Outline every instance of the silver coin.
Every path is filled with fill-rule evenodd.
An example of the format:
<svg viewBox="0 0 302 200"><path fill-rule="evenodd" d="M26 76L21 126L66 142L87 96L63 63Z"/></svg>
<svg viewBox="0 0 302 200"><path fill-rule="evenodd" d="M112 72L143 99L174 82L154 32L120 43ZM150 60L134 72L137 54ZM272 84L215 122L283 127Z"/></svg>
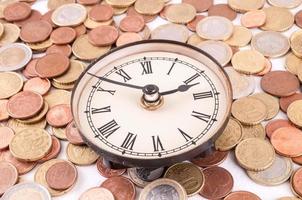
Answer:
<svg viewBox="0 0 302 200"><path fill-rule="evenodd" d="M187 195L185 190L180 184L173 180L164 178L162 179L158 179L147 185L142 191L140 195L139 200L187 200Z"/></svg>
<svg viewBox="0 0 302 200"><path fill-rule="evenodd" d="M281 184L287 181L290 177L293 171L293 166L292 162L290 158L286 158L278 155L277 154L274 162L272 166L265 170L260 172L257 172L247 171L248 176L253 180L259 184L272 186Z"/></svg>
<svg viewBox="0 0 302 200"><path fill-rule="evenodd" d="M237 99L248 96L254 92L256 87L255 77L243 74L242 74L238 72L232 67L225 67L224 69L228 75L232 86L233 92L233 99Z"/></svg>
<svg viewBox="0 0 302 200"><path fill-rule="evenodd" d="M29 182L25 182L27 183L21 183L14 186L7 190L2 197L2 199L0 200L51 200L51 197L47 189L40 185L35 183Z"/></svg>
<svg viewBox="0 0 302 200"><path fill-rule="evenodd" d="M196 27L196 31L199 36L205 39L212 40L225 40L229 39L232 35L234 30L234 26L230 20L224 17L216 16L211 16L205 18L198 22L197 26Z"/></svg>
<svg viewBox="0 0 302 200"><path fill-rule="evenodd" d="M302 4L302 0L268 0L268 4L269 3L274 6L278 7L289 8L293 8L297 7Z"/></svg>
<svg viewBox="0 0 302 200"><path fill-rule="evenodd" d="M255 35L252 39L251 44L252 48L258 51L267 57L279 57L284 55L288 52L290 48L290 44L288 38L280 33L271 31L265 31Z"/></svg>
<svg viewBox="0 0 302 200"><path fill-rule="evenodd" d="M188 39L189 37L189 33L188 29L184 26L183 25L171 24L167 24L159 26L151 32L151 39L163 39L177 41L185 43Z"/></svg>
<svg viewBox="0 0 302 200"><path fill-rule="evenodd" d="M221 66L225 66L226 65L230 62L233 55L233 52L230 46L224 42L218 41L208 40L210 41L205 41L198 44L197 47L204 51L213 57Z"/></svg>
<svg viewBox="0 0 302 200"><path fill-rule="evenodd" d="M25 67L27 63L31 60L32 56L32 51L27 45L20 43L12 43L14 44L9 44L1 47L0 50L0 71L14 71L19 70Z"/></svg>

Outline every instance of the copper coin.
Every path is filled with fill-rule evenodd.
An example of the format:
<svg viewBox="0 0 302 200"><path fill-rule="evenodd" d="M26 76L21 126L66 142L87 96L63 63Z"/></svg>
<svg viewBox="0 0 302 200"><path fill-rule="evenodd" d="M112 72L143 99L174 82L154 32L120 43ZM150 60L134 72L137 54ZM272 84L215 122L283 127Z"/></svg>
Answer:
<svg viewBox="0 0 302 200"><path fill-rule="evenodd" d="M32 10L32 11L29 17L23 20L13 22L18 26L21 27L27 23L34 21L41 20L42 16L42 15L39 11L35 10Z"/></svg>
<svg viewBox="0 0 302 200"><path fill-rule="evenodd" d="M88 17L93 20L95 21L99 21L101 22L110 20L113 16L114 12L113 8L109 5L106 5L100 4L92 7L88 14Z"/></svg>
<svg viewBox="0 0 302 200"><path fill-rule="evenodd" d="M74 27L73 27L77 34L77 37L81 35L84 35L86 32L87 31L85 26L82 24Z"/></svg>
<svg viewBox="0 0 302 200"><path fill-rule="evenodd" d="M42 109L43 105L43 99L41 95L40 94L29 91L24 91L15 95L9 99L7 106L7 110L10 116L16 119L27 119L34 116Z"/></svg>
<svg viewBox="0 0 302 200"><path fill-rule="evenodd" d="M291 183L292 181L292 186L296 193L300 196L302 196L302 168L300 168L293 174L292 178Z"/></svg>
<svg viewBox="0 0 302 200"><path fill-rule="evenodd" d="M60 104L51 108L48 112L46 116L46 119L49 124L54 127L62 127L66 125L72 121L73 119L70 106L66 104Z"/></svg>
<svg viewBox="0 0 302 200"><path fill-rule="evenodd" d="M134 200L136 195L136 192L134 184L128 179L121 176L117 177L112 177L104 181L101 185L101 187L103 187L111 191L115 198L115 200Z"/></svg>
<svg viewBox="0 0 302 200"><path fill-rule="evenodd" d="M10 21L16 21L25 19L30 16L31 12L31 9L29 5L23 2L15 2L17 3L13 3L6 6L3 12L3 13L5 20Z"/></svg>
<svg viewBox="0 0 302 200"><path fill-rule="evenodd" d="M297 164L302 165L302 156L300 156L298 157L292 158L293 162L295 162Z"/></svg>
<svg viewBox="0 0 302 200"><path fill-rule="evenodd" d="M5 100L0 100L0 121L3 121L9 119L9 113L7 111L7 106L8 100L4 99Z"/></svg>
<svg viewBox="0 0 302 200"><path fill-rule="evenodd" d="M17 183L18 179L18 172L16 168L16 167L11 164L7 162L0 162L0 178L1 176L0 183L0 196L5 193L5 191Z"/></svg>
<svg viewBox="0 0 302 200"><path fill-rule="evenodd" d="M46 21L42 20L37 20L39 21L32 21L27 23L22 26L20 34L20 37L22 41L30 43L36 43L45 41L50 35L52 31L52 27L51 24Z"/></svg>
<svg viewBox="0 0 302 200"><path fill-rule="evenodd" d="M220 167L215 166L204 169L203 171L205 178L205 184L200 193L201 196L208 199L219 199L223 198L230 193L232 189L234 184L232 175L225 169Z"/></svg>
<svg viewBox="0 0 302 200"><path fill-rule="evenodd" d="M55 53L62 54L68 57L71 55L72 51L72 49L70 45L53 45L51 46L46 50L46 54L53 54Z"/></svg>
<svg viewBox="0 0 302 200"><path fill-rule="evenodd" d="M260 200L262 199L257 196L257 195L247 191L235 191L237 192L233 192L223 199L226 200L244 200L242 199L247 200Z"/></svg>
<svg viewBox="0 0 302 200"><path fill-rule="evenodd" d="M111 169L105 166L103 162L103 159L101 158L99 158L96 164L97 166L97 168L100 174L104 177L108 178L115 177L123 175L126 171L126 169Z"/></svg>
<svg viewBox="0 0 302 200"><path fill-rule="evenodd" d="M275 149L278 153L284 156L293 157L297 157L302 155L302 131L294 127L282 127L273 132L272 136L271 137L271 142Z"/></svg>
<svg viewBox="0 0 302 200"><path fill-rule="evenodd" d="M203 12L208 10L213 4L213 0L182 0L183 3L187 3L190 4L195 7L196 11L199 12Z"/></svg>
<svg viewBox="0 0 302 200"><path fill-rule="evenodd" d="M200 156L196 158L195 157L193 161L192 159L192 163L199 166L200 167L206 167L215 166L221 164L227 157L229 152L227 151L221 151L215 150L213 147L213 152L212 152L209 154L204 156Z"/></svg>
<svg viewBox="0 0 302 200"><path fill-rule="evenodd" d="M298 91L300 87L300 83L298 78L296 76L289 72L285 71L271 71L262 77L261 82L261 88L266 92L272 95L280 97L284 97L289 96L294 94Z"/></svg>
<svg viewBox="0 0 302 200"><path fill-rule="evenodd" d="M280 119L275 119L277 120L273 120L268 123L265 127L266 135L270 138L274 131L275 131L280 128L285 127L293 127L293 126L288 120Z"/></svg>
<svg viewBox="0 0 302 200"><path fill-rule="evenodd" d="M134 16L127 16L121 20L120 24L120 28L122 31L129 32L138 32L142 30L144 28L145 24L144 20L141 16L137 15L132 15Z"/></svg>
<svg viewBox="0 0 302 200"><path fill-rule="evenodd" d="M136 15L143 17L143 18L146 24L147 23L153 21L155 18L156 20L157 15L145 15L138 13L135 9L133 5L132 7L128 8L127 13L127 15L131 16Z"/></svg>
<svg viewBox="0 0 302 200"><path fill-rule="evenodd" d="M105 26L100 26L92 30L88 33L88 39L90 43L96 46L107 46L113 44L117 39L119 35L118 31L115 27L107 25L103 25Z"/></svg>
<svg viewBox="0 0 302 200"><path fill-rule="evenodd" d="M190 21L192 22L187 23L187 28L190 30L195 32L196 31L196 27L199 21L200 21L206 17L203 15L198 15L193 19L195 20Z"/></svg>
<svg viewBox="0 0 302 200"><path fill-rule="evenodd" d="M211 16L221 16L227 18L232 21L232 20L236 19L237 15L237 14L234 10L230 8L228 4L217 4L212 6L211 6L208 11L208 15Z"/></svg>
<svg viewBox="0 0 302 200"><path fill-rule="evenodd" d="M52 146L50 152L43 158L38 161L39 162L43 162L56 158L60 152L61 148L61 144L59 140L59 138L58 140L55 136L51 136L52 138Z"/></svg>
<svg viewBox="0 0 302 200"><path fill-rule="evenodd" d="M66 44L68 44L75 40L77 34L75 30L73 28L67 27L59 27L52 32L50 36L51 41L55 44L61 45Z"/></svg>
<svg viewBox="0 0 302 200"><path fill-rule="evenodd" d="M37 64L38 59L32 59L26 66L24 70L30 77L36 77L38 76L35 70L36 62Z"/></svg>
<svg viewBox="0 0 302 200"><path fill-rule="evenodd" d="M70 143L77 145L81 145L85 143L84 142L78 130L74 121L70 122L66 128L66 132L65 130L67 139Z"/></svg>
<svg viewBox="0 0 302 200"><path fill-rule="evenodd" d="M76 182L77 176L77 170L75 166L69 162L63 161L64 162L59 162L54 164L47 170L45 178L46 178L46 181L49 187L56 190L64 190L70 188Z"/></svg>
<svg viewBox="0 0 302 200"><path fill-rule="evenodd" d="M41 19L45 21L46 21L52 25L52 27L56 27L56 26L51 19L52 14L54 11L55 10L50 10L44 14Z"/></svg>
<svg viewBox="0 0 302 200"><path fill-rule="evenodd" d="M288 108L290 104L297 100L302 100L302 94L300 93L296 93L292 95L287 97L281 97L280 100L280 106L282 111L286 113Z"/></svg>
<svg viewBox="0 0 302 200"><path fill-rule="evenodd" d="M35 70L40 77L43 78L51 78L62 75L63 74L68 70L70 63L70 62L67 56L61 54L55 53L53 54L48 54L43 57L39 59L35 67Z"/></svg>
<svg viewBox="0 0 302 200"><path fill-rule="evenodd" d="M298 12L295 14L295 22L298 27L302 28L302 10Z"/></svg>
<svg viewBox="0 0 302 200"><path fill-rule="evenodd" d="M120 46L134 42L135 42L143 40L141 36L137 33L127 32L126 33L122 33L118 38L116 42L116 46Z"/></svg>
<svg viewBox="0 0 302 200"><path fill-rule="evenodd" d="M50 90L51 86L51 84L49 80L47 79L43 79L39 77L34 77L36 78L29 79L24 85L23 90L26 91L31 91L41 94L39 95L44 95Z"/></svg>
<svg viewBox="0 0 302 200"><path fill-rule="evenodd" d="M0 150L2 150L8 148L9 145L11 141L14 136L14 132L11 128L7 127L0 127Z"/></svg>

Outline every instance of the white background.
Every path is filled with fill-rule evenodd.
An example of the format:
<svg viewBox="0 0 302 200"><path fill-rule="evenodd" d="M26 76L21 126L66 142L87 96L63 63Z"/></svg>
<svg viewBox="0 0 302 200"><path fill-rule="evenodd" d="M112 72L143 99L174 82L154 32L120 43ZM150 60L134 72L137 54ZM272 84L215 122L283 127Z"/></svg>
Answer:
<svg viewBox="0 0 302 200"><path fill-rule="evenodd" d="M270 200L277 199L284 196L293 196L288 182L283 184L279 186L271 187L267 187L259 185L250 180L245 171L237 165L234 156L233 151L228 158L221 166L229 170L234 178L234 186L233 191L244 190L250 191L257 194L260 197L265 200ZM55 200L75 200L86 190L92 187L99 186L105 179L98 173L95 165L91 166L85 167L77 167L79 175L76 185L72 190L65 195L57 198L52 198ZM47 5L46 7L47 0L38 0L32 7L38 10L42 13L45 13L47 10ZM281 69L284 70L284 57L279 59L272 59L273 66L273 70ZM147 25L152 29L153 29L159 25L167 23L159 17L155 20ZM28 181L33 181L34 172L37 170L35 168L33 171L26 175L20 179ZM65 141L59 157L60 158L66 159L65 150L67 144ZM298 29L295 25L291 30L284 33L289 37L291 33ZM236 21L235 19L233 24L240 25L240 19L241 15L238 15ZM197 195L188 199L192 200L199 200L204 198ZM257 92L261 91L260 86L260 78L257 78ZM227 3L227 0L215 0L215 4L222 3ZM299 8L293 9L290 11L294 14L300 10L302 7L301 5ZM277 118L283 118L286 116L280 112ZM120 16L114 19L118 22L124 15ZM177 3L182 2L180 0L173 0L170 2ZM259 30L253 30L253 34L259 32ZM295 169L299 166L295 165ZM265 5L267 8L268 4ZM206 15L208 14L204 13ZM137 197L138 200L138 194Z"/></svg>

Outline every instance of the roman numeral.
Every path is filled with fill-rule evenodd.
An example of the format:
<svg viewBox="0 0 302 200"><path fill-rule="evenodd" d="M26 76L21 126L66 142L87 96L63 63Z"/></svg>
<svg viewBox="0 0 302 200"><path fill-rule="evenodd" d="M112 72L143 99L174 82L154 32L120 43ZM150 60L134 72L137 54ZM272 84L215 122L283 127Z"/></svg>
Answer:
<svg viewBox="0 0 302 200"><path fill-rule="evenodd" d="M143 61L145 62L141 62L141 65L143 69L142 75L147 74L152 74L153 73L152 68L151 61Z"/></svg>
<svg viewBox="0 0 302 200"><path fill-rule="evenodd" d="M159 136L152 136L153 145L154 149L154 152L158 152L160 147L161 151L164 151L164 149L161 141L160 140Z"/></svg>
<svg viewBox="0 0 302 200"><path fill-rule="evenodd" d="M208 123L211 117L210 115L204 114L199 112L193 111L192 114L193 117L197 117L196 118L201 120L207 123Z"/></svg>
<svg viewBox="0 0 302 200"><path fill-rule="evenodd" d="M138 136L131 133L128 133L128 134L123 143L121 146L121 147L126 149L133 150L133 148L135 141L137 137Z"/></svg>
<svg viewBox="0 0 302 200"><path fill-rule="evenodd" d="M116 74L120 75L124 80L124 82L126 82L132 79L123 69L119 69L118 71L116 71ZM114 69L118 70L117 69L117 68Z"/></svg>
<svg viewBox="0 0 302 200"><path fill-rule="evenodd" d="M187 142L191 140L192 139L194 139L192 137L187 134L182 130L178 128L179 132L180 132Z"/></svg>
<svg viewBox="0 0 302 200"><path fill-rule="evenodd" d="M107 112L111 112L111 107L109 106L101 108L92 108L92 114L103 113Z"/></svg>
<svg viewBox="0 0 302 200"><path fill-rule="evenodd" d="M197 72L196 74L191 77L185 81L183 82L187 85L191 82L193 81L200 76Z"/></svg>
<svg viewBox="0 0 302 200"><path fill-rule="evenodd" d="M212 98L213 96L213 95L212 91L208 91L208 92L197 93L193 94L194 100L197 100L207 98Z"/></svg>
<svg viewBox="0 0 302 200"><path fill-rule="evenodd" d="M110 136L120 128L120 126L115 122L117 121L113 120L111 121L99 128L98 129L99 132L106 138L108 138Z"/></svg>
<svg viewBox="0 0 302 200"><path fill-rule="evenodd" d="M112 94L110 95L114 95L116 91L114 90L106 90L100 87L97 89L97 91L102 92L106 92Z"/></svg>

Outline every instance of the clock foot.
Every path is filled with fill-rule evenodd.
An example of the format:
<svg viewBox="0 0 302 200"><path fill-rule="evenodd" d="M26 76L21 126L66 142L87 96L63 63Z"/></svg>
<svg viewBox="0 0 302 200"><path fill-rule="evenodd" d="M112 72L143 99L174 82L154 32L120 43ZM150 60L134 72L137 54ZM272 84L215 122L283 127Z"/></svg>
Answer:
<svg viewBox="0 0 302 200"><path fill-rule="evenodd" d="M103 159L103 163L107 168L114 169L124 169L129 167L116 163L115 163L104 158Z"/></svg>
<svg viewBox="0 0 302 200"><path fill-rule="evenodd" d="M213 154L215 152L215 148L216 147L212 146L210 147L201 153L198 157L206 157Z"/></svg>
<svg viewBox="0 0 302 200"><path fill-rule="evenodd" d="M136 173L139 178L144 181L151 182L159 178L163 175L165 168L163 167L159 168L136 168Z"/></svg>

